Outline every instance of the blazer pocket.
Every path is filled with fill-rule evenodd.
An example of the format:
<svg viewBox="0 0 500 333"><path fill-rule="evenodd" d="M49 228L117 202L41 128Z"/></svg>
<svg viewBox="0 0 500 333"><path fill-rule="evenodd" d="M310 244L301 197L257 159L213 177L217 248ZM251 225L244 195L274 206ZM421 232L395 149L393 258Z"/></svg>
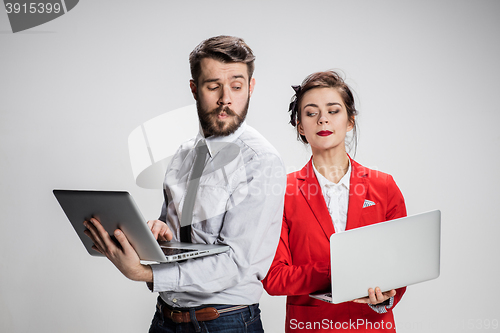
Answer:
<svg viewBox="0 0 500 333"><path fill-rule="evenodd" d="M361 214L361 224L364 225L369 225L377 223L384 221L384 214L383 214L381 205L377 204L371 206L363 208Z"/></svg>

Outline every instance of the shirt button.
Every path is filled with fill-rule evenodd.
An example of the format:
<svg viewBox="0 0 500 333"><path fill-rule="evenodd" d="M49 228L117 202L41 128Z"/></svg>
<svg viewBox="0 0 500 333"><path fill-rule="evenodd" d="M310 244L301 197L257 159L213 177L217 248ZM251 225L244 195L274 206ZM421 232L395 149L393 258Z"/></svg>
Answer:
<svg viewBox="0 0 500 333"><path fill-rule="evenodd" d="M175 298L171 300L173 301L171 302L177 303L177 299Z"/></svg>

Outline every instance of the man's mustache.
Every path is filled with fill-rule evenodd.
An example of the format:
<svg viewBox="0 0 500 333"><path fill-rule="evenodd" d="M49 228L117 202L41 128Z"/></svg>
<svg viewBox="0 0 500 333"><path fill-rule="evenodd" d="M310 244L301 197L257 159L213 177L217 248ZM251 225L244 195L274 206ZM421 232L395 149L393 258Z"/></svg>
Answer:
<svg viewBox="0 0 500 333"><path fill-rule="evenodd" d="M220 105L218 108L212 110L210 113L211 114L217 115L223 112L230 116L236 116L236 113L231 109L227 106Z"/></svg>

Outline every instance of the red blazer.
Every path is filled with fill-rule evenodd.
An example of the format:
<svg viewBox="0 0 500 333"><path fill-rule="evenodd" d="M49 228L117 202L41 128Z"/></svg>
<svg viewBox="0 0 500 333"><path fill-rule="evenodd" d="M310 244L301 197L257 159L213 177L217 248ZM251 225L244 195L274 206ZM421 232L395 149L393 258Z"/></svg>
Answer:
<svg viewBox="0 0 500 333"><path fill-rule="evenodd" d="M397 289L393 307L384 314L378 314L367 305L350 302L335 305L311 298L309 294L318 291L328 289L331 283L329 238L335 231L320 186L314 173L311 159L302 170L288 175L281 237L273 263L263 283L266 290L270 295L287 295L285 332L295 332L303 329L308 332L327 332L335 329L348 332L395 332L395 327L392 310L404 293L406 288ZM403 196L390 175L366 168L351 159L351 171L349 201L346 230L406 216L406 209ZM373 201L375 205L363 208L365 200ZM373 240L375 250L377 240Z"/></svg>

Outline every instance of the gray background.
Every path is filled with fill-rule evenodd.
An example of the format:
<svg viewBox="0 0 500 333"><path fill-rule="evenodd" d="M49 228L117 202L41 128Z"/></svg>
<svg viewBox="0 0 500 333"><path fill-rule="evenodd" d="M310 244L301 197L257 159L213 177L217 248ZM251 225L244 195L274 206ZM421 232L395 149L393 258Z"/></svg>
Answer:
<svg viewBox="0 0 500 333"><path fill-rule="evenodd" d="M500 277L498 227L499 147L499 64L500 1L239 1L81 1L71 12L51 22L22 33L12 34L5 11L0 11L0 332L146 332L153 315L156 295L149 293L144 284L129 281L105 260L88 256L50 191L55 187L130 190L147 219L158 217L162 200L161 191L141 189L135 185L130 165L127 144L128 134L141 123L165 112L193 103L189 88L188 54L201 40L221 33L244 37L257 56L255 77L257 82L247 121L278 147L289 172L301 168L309 158L309 151L297 142L286 111L292 93L291 84L298 84L310 72L334 68L343 69L358 98L360 137L356 158L360 163L392 174L406 197L409 215L437 208L442 210L442 273L437 280L410 287L395 312L399 332L452 332L485 330L492 320L499 320ZM261 303L266 332L282 332L284 324L284 298L263 296ZM375 249L378 242L391 240L372 240Z"/></svg>

